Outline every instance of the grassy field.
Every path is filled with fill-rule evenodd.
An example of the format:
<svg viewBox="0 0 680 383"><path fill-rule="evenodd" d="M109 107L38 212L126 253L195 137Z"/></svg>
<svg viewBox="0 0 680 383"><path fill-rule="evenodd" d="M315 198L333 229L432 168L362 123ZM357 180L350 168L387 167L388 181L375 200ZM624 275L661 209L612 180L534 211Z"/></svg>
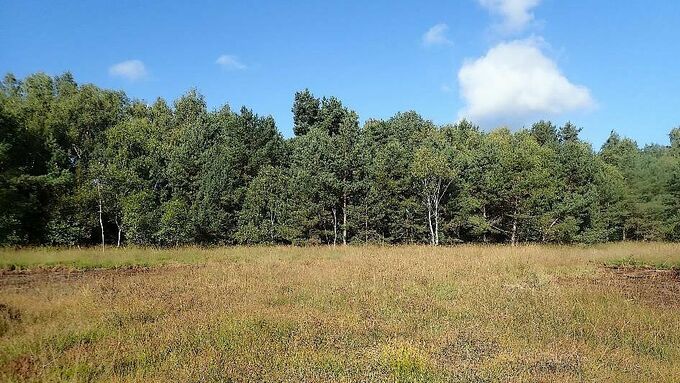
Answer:
<svg viewBox="0 0 680 383"><path fill-rule="evenodd" d="M151 250L147 249L67 250L0 250L0 381L158 381L387 381L391 382L582 381L677 381L680 374L680 281L676 267L680 264L680 245L627 243L589 247L506 247L462 246L450 248L412 247L287 248L281 247Z"/></svg>

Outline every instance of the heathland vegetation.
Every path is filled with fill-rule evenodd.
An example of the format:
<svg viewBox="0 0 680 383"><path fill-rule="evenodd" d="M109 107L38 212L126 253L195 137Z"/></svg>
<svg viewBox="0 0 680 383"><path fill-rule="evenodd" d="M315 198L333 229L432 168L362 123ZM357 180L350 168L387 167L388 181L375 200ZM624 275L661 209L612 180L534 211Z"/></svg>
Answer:
<svg viewBox="0 0 680 383"><path fill-rule="evenodd" d="M17 382L71 381L144 382L286 382L606 382L677 382L680 370L680 287L676 268L680 265L680 244L627 243L587 246L529 246L463 245L452 247L413 246L259 247L140 249L45 249L0 250L0 381Z"/></svg>
<svg viewBox="0 0 680 383"><path fill-rule="evenodd" d="M357 243L397 244L478 242L489 243L593 243L623 240L680 240L680 128L670 131L670 144L640 147L633 141L613 133L598 151L578 137L580 129L569 122L560 128L544 120L518 131L501 128L486 132L466 121L440 127L412 112L399 113L386 120L368 119L361 127L358 116L333 97L319 99L306 90L296 93L293 106L295 138L283 139L272 118L258 115L245 107L235 112L228 105L209 112L202 96L192 89L170 105L161 98L150 104L128 98L124 93L76 83L69 73L55 77L39 73L20 80L9 74L4 78L0 95L0 244L71 246L103 243L161 246L227 244L324 244Z"/></svg>

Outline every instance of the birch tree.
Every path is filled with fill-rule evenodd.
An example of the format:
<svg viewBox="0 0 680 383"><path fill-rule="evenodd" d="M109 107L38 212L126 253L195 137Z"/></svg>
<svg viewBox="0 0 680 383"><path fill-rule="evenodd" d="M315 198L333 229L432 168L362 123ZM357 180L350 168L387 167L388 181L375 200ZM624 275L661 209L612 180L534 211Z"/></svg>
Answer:
<svg viewBox="0 0 680 383"><path fill-rule="evenodd" d="M430 245L437 246L440 242L440 222L442 203L456 175L452 162L453 156L453 151L439 131L431 129L427 134L423 142L416 150L411 167L412 174L416 180L416 188L422 199L426 212L426 220L430 235Z"/></svg>
<svg viewBox="0 0 680 383"><path fill-rule="evenodd" d="M280 168L268 166L261 170L257 177L249 184L242 209L239 215L239 227L235 235L239 242L248 244L259 243L268 243L272 244L290 241L286 234L286 226L291 224L289 220L290 215L289 176Z"/></svg>

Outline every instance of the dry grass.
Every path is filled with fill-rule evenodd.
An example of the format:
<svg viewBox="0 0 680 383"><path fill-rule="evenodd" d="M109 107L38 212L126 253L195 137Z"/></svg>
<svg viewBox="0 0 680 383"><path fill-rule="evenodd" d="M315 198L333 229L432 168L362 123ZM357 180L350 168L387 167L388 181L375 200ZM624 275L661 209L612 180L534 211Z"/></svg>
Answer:
<svg viewBox="0 0 680 383"><path fill-rule="evenodd" d="M470 381L675 381L680 374L680 307L672 302L678 284L677 275L665 273L660 283L603 268L604 263L617 264L622 258L648 264L680 262L680 244L626 244L591 247L499 247L465 246L450 248L411 247L289 248L283 247L159 250L127 249L100 254L95 250L29 250L0 252L0 342L0 380L14 381ZM655 299L656 294L670 294L671 298Z"/></svg>

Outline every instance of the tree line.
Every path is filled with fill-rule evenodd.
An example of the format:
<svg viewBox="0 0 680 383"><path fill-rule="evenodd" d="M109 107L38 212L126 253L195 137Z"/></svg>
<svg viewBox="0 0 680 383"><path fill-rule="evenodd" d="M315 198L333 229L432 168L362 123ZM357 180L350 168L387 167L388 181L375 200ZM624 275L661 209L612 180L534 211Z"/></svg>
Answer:
<svg viewBox="0 0 680 383"><path fill-rule="evenodd" d="M680 240L680 128L670 130L670 145L650 145L640 148L634 141L613 133L598 151L578 137L581 129L570 123L559 127L546 120L515 132L503 127L486 132L465 120L439 127L412 111L400 113L386 120L370 119L360 126L358 115L333 97L316 98L308 89L294 94L294 138L284 139L271 116L261 116L244 107L236 111L226 105L210 112L203 97L192 89L170 105L160 97L152 104L128 98L124 93L76 83L70 73L52 77L38 72L21 80L8 73L2 81L0 96L0 244L7 246L36 245L70 246L95 244L162 246L228 244L339 244L362 243L393 244L411 243L448 244L463 242L506 243L539 242L562 243L591 243L625 240Z"/></svg>

